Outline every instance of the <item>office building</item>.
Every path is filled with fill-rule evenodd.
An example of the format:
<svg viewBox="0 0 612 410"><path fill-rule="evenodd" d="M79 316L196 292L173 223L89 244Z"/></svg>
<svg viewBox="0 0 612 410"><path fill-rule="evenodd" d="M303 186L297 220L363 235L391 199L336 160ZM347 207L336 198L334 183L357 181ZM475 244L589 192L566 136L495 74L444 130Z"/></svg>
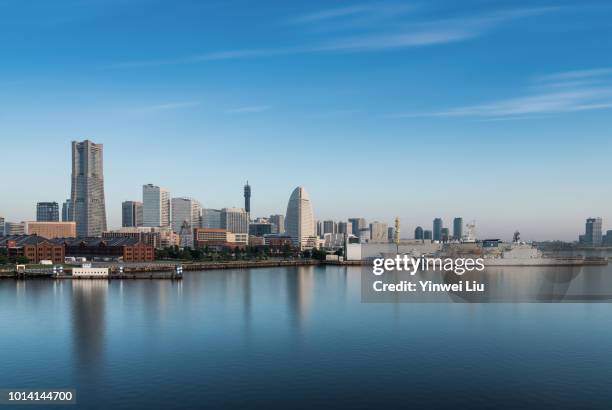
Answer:
<svg viewBox="0 0 612 410"><path fill-rule="evenodd" d="M62 205L62 221L65 222L69 222L74 221L74 218L73 205L70 199L67 199Z"/></svg>
<svg viewBox="0 0 612 410"><path fill-rule="evenodd" d="M38 202L36 208L36 221L41 222L59 222L59 204L56 202Z"/></svg>
<svg viewBox="0 0 612 410"><path fill-rule="evenodd" d="M236 234L223 229L197 228L194 231L194 246L199 249L207 248L210 250L220 251L226 249L232 250L238 248L245 248L248 243L248 234L241 234L243 233Z"/></svg>
<svg viewBox="0 0 612 410"><path fill-rule="evenodd" d="M333 234L337 233L337 226L335 222L331 220L325 220L327 221L323 221L323 235L327 234L328 233Z"/></svg>
<svg viewBox="0 0 612 410"><path fill-rule="evenodd" d="M453 234L452 239L456 241L460 241L463 237L463 218L459 217L455 217L453 221Z"/></svg>
<svg viewBox="0 0 612 410"><path fill-rule="evenodd" d="M0 237L5 235L5 219L4 217L0 217Z"/></svg>
<svg viewBox="0 0 612 410"><path fill-rule="evenodd" d="M316 246L316 240L313 211L311 202L307 191L302 187L297 187L292 193L288 202L285 223L285 231L292 239L293 245L301 250L307 249L311 249Z"/></svg>
<svg viewBox="0 0 612 410"><path fill-rule="evenodd" d="M250 202L251 196L251 188L248 182L248 180L246 184L244 187L244 208L246 212L250 214L251 210L251 206Z"/></svg>
<svg viewBox="0 0 612 410"><path fill-rule="evenodd" d="M138 227L143 225L143 203L135 201L124 201L122 204L122 227Z"/></svg>
<svg viewBox="0 0 612 410"><path fill-rule="evenodd" d="M148 227L171 227L171 205L170 194L167 190L151 184L143 185L143 226Z"/></svg>
<svg viewBox="0 0 612 410"><path fill-rule="evenodd" d="M382 223L376 221L369 224L369 228L370 232L370 242L388 242L388 224Z"/></svg>
<svg viewBox="0 0 612 410"><path fill-rule="evenodd" d="M417 240L423 240L424 238L424 232L422 227L421 226L417 226L414 232L414 239Z"/></svg>
<svg viewBox="0 0 612 410"><path fill-rule="evenodd" d="M88 140L81 142L72 141L72 175L71 202L73 206L73 216L76 223L77 235L83 237L99 237L107 228L104 188L103 163L103 145L94 143Z"/></svg>
<svg viewBox="0 0 612 410"><path fill-rule="evenodd" d="M338 222L337 225L337 233L350 235L353 233L352 230L352 224L345 222Z"/></svg>
<svg viewBox="0 0 612 410"><path fill-rule="evenodd" d="M223 208L221 211L221 229L224 229L232 233L238 234L236 233L248 234L249 230L249 216L243 208Z"/></svg>
<svg viewBox="0 0 612 410"><path fill-rule="evenodd" d="M442 234L443 222L441 218L435 218L433 222L433 232L432 230L433 236L433 240L436 241L441 241L442 237Z"/></svg>
<svg viewBox="0 0 612 410"><path fill-rule="evenodd" d="M387 241L391 243L395 241L395 228L393 227L388 227L387 230Z"/></svg>
<svg viewBox="0 0 612 410"><path fill-rule="evenodd" d="M348 221L351 226L351 230L354 235L359 236L360 230L363 229L367 228L367 224L365 219L363 218L349 218Z"/></svg>
<svg viewBox="0 0 612 410"><path fill-rule="evenodd" d="M602 217L597 217L595 218L588 218L586 221L585 227L584 244L596 246L601 245L602 241Z"/></svg>
<svg viewBox="0 0 612 410"><path fill-rule="evenodd" d="M190 231L194 228L199 227L201 215L201 204L196 200L189 198L172 198L171 202L172 216L172 228L174 232L179 233L183 227L186 222ZM192 236L191 232L190 236Z"/></svg>
<svg viewBox="0 0 612 410"><path fill-rule="evenodd" d="M25 222L21 222L17 223L13 222L5 222L5 236L25 235L26 230L26 226Z"/></svg>
<svg viewBox="0 0 612 410"><path fill-rule="evenodd" d="M41 222L37 221L35 222L26 222L26 234L31 235L37 235L46 239L65 238L72 238L76 237L76 222Z"/></svg>
<svg viewBox="0 0 612 410"><path fill-rule="evenodd" d="M249 235L257 237L262 237L265 235L269 235L273 233L273 229L274 225L268 222L258 221L260 222L254 222L249 224Z"/></svg>
<svg viewBox="0 0 612 410"><path fill-rule="evenodd" d="M270 219L269 217L270 222L276 226L276 232L272 232L277 234L281 234L285 233L285 229L284 227L285 223L285 219L284 215L277 214L275 215L270 215Z"/></svg>
<svg viewBox="0 0 612 410"><path fill-rule="evenodd" d="M430 230L424 230L423 233L423 240L432 240L432 231Z"/></svg>
<svg viewBox="0 0 612 410"><path fill-rule="evenodd" d="M205 228L217 229L221 229L221 210L215 209L203 208L201 214L200 223L200 227Z"/></svg>
<svg viewBox="0 0 612 410"><path fill-rule="evenodd" d="M358 234L359 242L360 243L366 243L370 241L370 229L368 228L361 228L359 231L359 236Z"/></svg>
<svg viewBox="0 0 612 410"><path fill-rule="evenodd" d="M450 232L449 228L442 228L441 231L441 242L445 243L450 241Z"/></svg>
<svg viewBox="0 0 612 410"><path fill-rule="evenodd" d="M605 246L612 246L612 230L608 230L602 239L602 244Z"/></svg>

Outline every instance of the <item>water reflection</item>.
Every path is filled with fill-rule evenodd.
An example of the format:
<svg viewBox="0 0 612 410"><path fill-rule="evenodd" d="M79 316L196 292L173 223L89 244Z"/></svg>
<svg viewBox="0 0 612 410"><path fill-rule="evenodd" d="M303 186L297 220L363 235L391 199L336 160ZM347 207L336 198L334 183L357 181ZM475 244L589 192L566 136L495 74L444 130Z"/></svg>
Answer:
<svg viewBox="0 0 612 410"><path fill-rule="evenodd" d="M76 368L80 377L84 378L83 383L89 386L95 386L96 378L99 374L104 360L105 342L105 336L106 300L109 284L108 280L72 280L72 330L74 354Z"/></svg>

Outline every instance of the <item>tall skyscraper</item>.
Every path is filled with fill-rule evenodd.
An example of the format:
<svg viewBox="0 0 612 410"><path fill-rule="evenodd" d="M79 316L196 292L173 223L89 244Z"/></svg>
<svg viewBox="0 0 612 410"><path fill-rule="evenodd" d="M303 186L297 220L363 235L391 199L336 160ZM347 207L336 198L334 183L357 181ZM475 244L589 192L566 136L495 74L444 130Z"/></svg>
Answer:
<svg viewBox="0 0 612 410"><path fill-rule="evenodd" d="M217 229L221 229L221 210L204 208L202 211L200 221L200 227L204 228Z"/></svg>
<svg viewBox="0 0 612 410"><path fill-rule="evenodd" d="M249 218L248 214L244 209L240 208L223 208L221 211L221 228L233 233L243 233L248 234L249 230Z"/></svg>
<svg viewBox="0 0 612 410"><path fill-rule="evenodd" d="M36 209L36 221L41 222L59 222L59 204L56 202L38 202Z"/></svg>
<svg viewBox="0 0 612 410"><path fill-rule="evenodd" d="M0 217L0 236L5 236L5 219L4 217Z"/></svg>
<svg viewBox="0 0 612 410"><path fill-rule="evenodd" d="M363 218L349 218L348 221L351 224L352 228L352 232L355 236L359 237L359 233L361 229L363 229L367 228L367 224L365 219Z"/></svg>
<svg viewBox="0 0 612 410"><path fill-rule="evenodd" d="M415 230L414 237L415 240L423 240L424 238L424 232L422 227L421 226L417 226Z"/></svg>
<svg viewBox="0 0 612 410"><path fill-rule="evenodd" d="M376 221L369 224L370 230L370 240L373 242L388 242L388 224L382 223Z"/></svg>
<svg viewBox="0 0 612 410"><path fill-rule="evenodd" d="M143 203L136 201L124 201L122 204L122 227L138 227L143 225Z"/></svg>
<svg viewBox="0 0 612 410"><path fill-rule="evenodd" d="M586 221L585 228L584 243L592 245L601 245L602 241L602 217L597 217L595 218L588 218Z"/></svg>
<svg viewBox="0 0 612 410"><path fill-rule="evenodd" d="M250 213L251 211L250 198L251 200L251 188L248 182L248 180L246 184L244 187L244 208L247 213Z"/></svg>
<svg viewBox="0 0 612 410"><path fill-rule="evenodd" d="M297 187L292 193L288 201L285 224L286 233L290 236L294 245L300 249L310 249L316 246L314 218L311 201L307 192L303 187Z"/></svg>
<svg viewBox="0 0 612 410"><path fill-rule="evenodd" d="M274 215L270 215L270 222L276 226L276 232L273 233L283 234L285 231L285 226L284 228L285 222L285 216L283 215L278 214Z"/></svg>
<svg viewBox="0 0 612 410"><path fill-rule="evenodd" d="M443 222L441 218L435 218L433 222L433 240L436 241L441 241L442 239L442 234Z"/></svg>
<svg viewBox="0 0 612 410"><path fill-rule="evenodd" d="M143 226L148 227L170 227L171 223L171 207L170 194L167 190L151 184L143 185Z"/></svg>
<svg viewBox="0 0 612 410"><path fill-rule="evenodd" d="M84 237L99 237L107 228L105 205L103 165L103 145L94 143L88 140L82 142L72 141L72 175L71 202L73 206L73 218L76 223L77 236Z"/></svg>
<svg viewBox="0 0 612 410"><path fill-rule="evenodd" d="M65 222L70 222L74 221L74 214L73 209L74 209L72 201L68 198L62 205L62 221Z"/></svg>
<svg viewBox="0 0 612 410"><path fill-rule="evenodd" d="M457 241L461 240L463 236L463 218L459 217L455 217L453 221L453 239Z"/></svg>
<svg viewBox="0 0 612 410"><path fill-rule="evenodd" d="M196 200L189 198L180 197L178 198L172 198L171 209L172 207L172 230L179 234L185 222L188 226L191 231L195 228L199 227L201 212L201 204ZM191 235L193 237L193 231Z"/></svg>

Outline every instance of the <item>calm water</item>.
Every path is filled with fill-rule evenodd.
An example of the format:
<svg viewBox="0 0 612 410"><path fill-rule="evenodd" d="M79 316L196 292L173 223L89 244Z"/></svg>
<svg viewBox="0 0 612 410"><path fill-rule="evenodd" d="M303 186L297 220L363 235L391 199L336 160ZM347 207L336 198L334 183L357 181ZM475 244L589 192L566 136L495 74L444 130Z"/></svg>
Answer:
<svg viewBox="0 0 612 410"><path fill-rule="evenodd" d="M160 281L0 281L0 388L76 388L79 405L92 409L155 408L319 408L326 407L363 408L449 407L458 408L610 408L612 404L612 303L507 303L485 304L455 303L361 303L361 273L359 268L307 267L188 273L182 282ZM612 267L595 268L609 272L602 286L612 286Z"/></svg>

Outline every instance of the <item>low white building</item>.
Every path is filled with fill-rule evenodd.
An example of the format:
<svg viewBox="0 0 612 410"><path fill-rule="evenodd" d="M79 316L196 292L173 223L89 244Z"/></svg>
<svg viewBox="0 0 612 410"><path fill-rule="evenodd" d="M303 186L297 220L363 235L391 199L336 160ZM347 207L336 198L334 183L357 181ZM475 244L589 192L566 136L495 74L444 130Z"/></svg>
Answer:
<svg viewBox="0 0 612 410"><path fill-rule="evenodd" d="M109 268L94 267L88 266L81 267L76 267L72 269L72 277L99 277L103 278L109 276Z"/></svg>

